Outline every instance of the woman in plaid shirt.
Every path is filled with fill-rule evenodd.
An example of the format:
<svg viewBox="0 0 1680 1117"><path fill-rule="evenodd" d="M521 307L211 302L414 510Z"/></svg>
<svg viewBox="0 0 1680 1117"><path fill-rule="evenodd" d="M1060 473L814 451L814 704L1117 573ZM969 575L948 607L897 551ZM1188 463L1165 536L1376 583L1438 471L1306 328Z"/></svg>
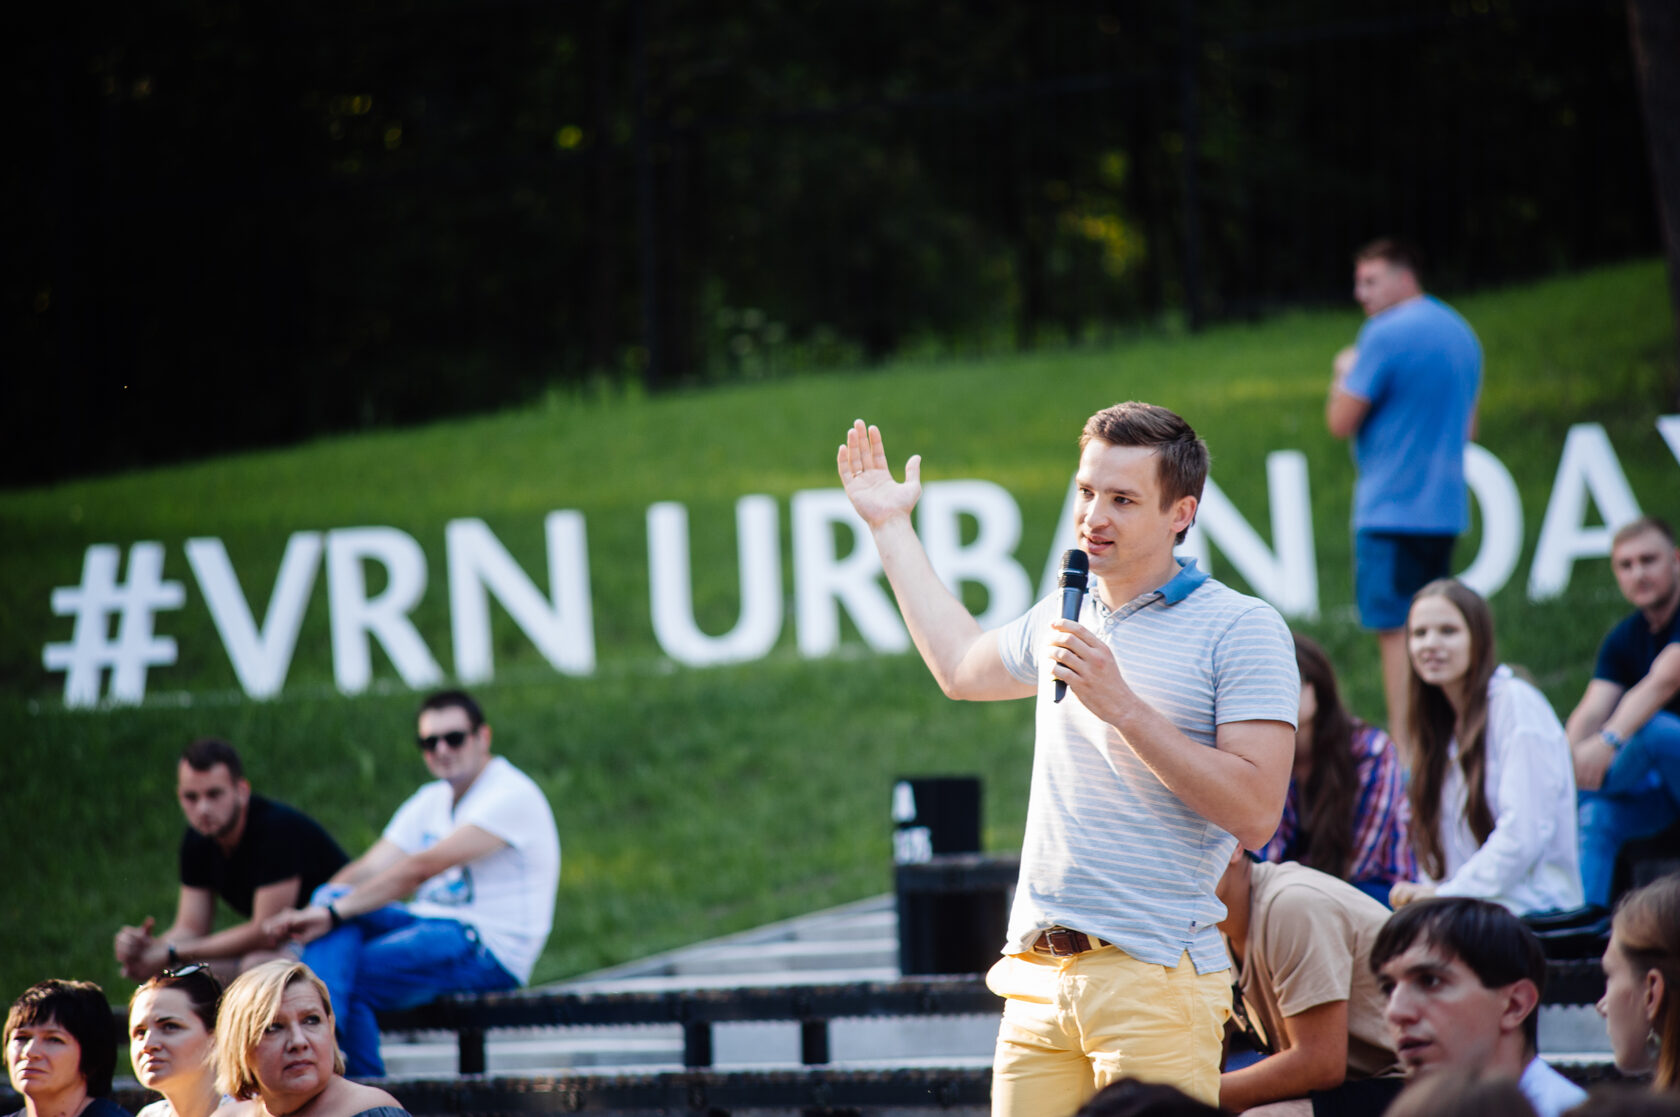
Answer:
<svg viewBox="0 0 1680 1117"><path fill-rule="evenodd" d="M1302 683L1294 767L1279 829L1258 853L1267 861L1293 860L1346 880L1386 904L1392 883L1416 879L1416 861L1409 838L1410 809L1406 795L1406 781L1397 748L1385 732L1352 716L1341 703L1333 667L1321 646L1307 637L1295 633L1296 658Z"/></svg>

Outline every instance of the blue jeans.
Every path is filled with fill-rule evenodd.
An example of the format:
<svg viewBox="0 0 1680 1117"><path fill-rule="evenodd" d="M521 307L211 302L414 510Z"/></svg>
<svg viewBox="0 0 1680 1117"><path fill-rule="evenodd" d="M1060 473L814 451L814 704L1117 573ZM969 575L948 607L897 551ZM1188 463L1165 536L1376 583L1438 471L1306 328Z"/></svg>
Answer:
<svg viewBox="0 0 1680 1117"><path fill-rule="evenodd" d="M400 905L390 905L351 919L305 947L303 960L328 987L349 1078L384 1076L375 1011L414 1007L453 992L506 990L520 984L479 941L475 930L455 920L417 917ZM323 905L349 892L348 886L327 884L317 889L311 901Z"/></svg>
<svg viewBox="0 0 1680 1117"><path fill-rule="evenodd" d="M1609 906L1617 853L1624 842L1658 832L1680 817L1680 717L1665 710L1655 714L1643 728L1627 740L1611 765L1600 790L1578 792L1578 817L1581 869L1585 902Z"/></svg>

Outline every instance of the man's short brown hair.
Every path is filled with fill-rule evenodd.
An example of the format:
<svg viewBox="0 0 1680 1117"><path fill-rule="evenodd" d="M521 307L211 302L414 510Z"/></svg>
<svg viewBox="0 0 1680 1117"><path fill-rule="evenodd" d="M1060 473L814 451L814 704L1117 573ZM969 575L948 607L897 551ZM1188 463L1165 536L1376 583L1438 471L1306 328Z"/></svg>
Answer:
<svg viewBox="0 0 1680 1117"><path fill-rule="evenodd" d="M1627 541L1647 532L1656 532L1664 538L1671 549L1676 545L1675 532L1668 522L1658 516L1642 516L1623 525L1614 532L1611 545L1612 552Z"/></svg>
<svg viewBox="0 0 1680 1117"><path fill-rule="evenodd" d="M1355 254L1354 259L1356 264L1368 261L1379 260L1410 271L1421 285L1422 267L1422 255L1414 244L1399 238L1391 237L1382 237L1368 243Z"/></svg>
<svg viewBox="0 0 1680 1117"><path fill-rule="evenodd" d="M1092 440L1118 446L1138 446L1154 449L1158 455L1158 476L1162 490L1160 508L1164 510L1183 497L1190 496L1200 502L1209 467L1209 452L1205 443L1181 416L1163 407L1135 400L1114 404L1092 415L1085 424L1079 442L1081 453ZM1183 542L1186 532L1180 531L1176 542Z"/></svg>

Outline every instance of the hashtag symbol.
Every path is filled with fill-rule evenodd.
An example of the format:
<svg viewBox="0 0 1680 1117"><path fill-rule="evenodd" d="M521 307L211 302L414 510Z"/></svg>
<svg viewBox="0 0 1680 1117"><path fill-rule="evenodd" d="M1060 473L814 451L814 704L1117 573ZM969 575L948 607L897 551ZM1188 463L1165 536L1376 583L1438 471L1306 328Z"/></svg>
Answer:
<svg viewBox="0 0 1680 1117"><path fill-rule="evenodd" d="M158 542L138 542L130 547L127 582L117 582L121 548L107 544L92 545L86 550L80 585L54 588L50 599L54 615L75 617L70 642L45 645L42 658L48 671L66 671L64 701L68 707L87 707L99 704L103 671L111 669L110 699L131 705L144 699L147 668L175 664L178 650L174 638L153 635L154 613L161 609L179 609L185 600L181 582L161 580L165 548ZM117 616L114 639L108 618Z"/></svg>

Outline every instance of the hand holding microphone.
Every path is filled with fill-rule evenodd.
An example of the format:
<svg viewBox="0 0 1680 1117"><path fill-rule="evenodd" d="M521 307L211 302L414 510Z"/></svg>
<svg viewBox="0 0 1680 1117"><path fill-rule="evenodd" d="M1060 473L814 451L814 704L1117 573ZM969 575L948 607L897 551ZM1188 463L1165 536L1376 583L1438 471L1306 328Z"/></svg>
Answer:
<svg viewBox="0 0 1680 1117"><path fill-rule="evenodd" d="M1088 585L1089 559L1086 553L1078 549L1069 549L1063 554L1058 582L1062 592L1061 617L1066 620L1077 621ZM1068 690L1066 682L1058 679L1055 684L1053 701L1060 703Z"/></svg>

